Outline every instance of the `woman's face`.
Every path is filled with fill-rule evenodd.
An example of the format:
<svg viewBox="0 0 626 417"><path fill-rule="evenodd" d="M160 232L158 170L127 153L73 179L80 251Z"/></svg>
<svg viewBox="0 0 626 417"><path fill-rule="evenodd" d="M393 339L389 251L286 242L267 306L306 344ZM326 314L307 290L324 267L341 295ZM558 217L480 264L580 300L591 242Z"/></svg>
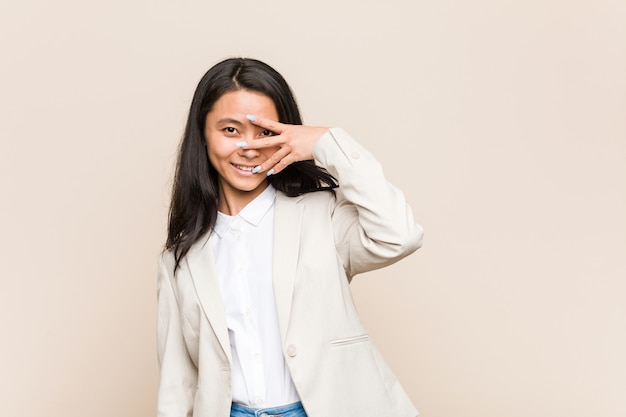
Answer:
<svg viewBox="0 0 626 417"><path fill-rule="evenodd" d="M240 148L236 144L243 141L248 142L256 139L274 135L269 131L254 125L247 119L245 115L254 115L273 120L278 120L277 110L273 102L268 96L253 91L239 90L224 94L216 102L206 118L205 135L209 160L219 175L219 196L218 209L226 214L235 215L248 203L263 191L267 186L267 175L251 173L254 167L264 162L280 148L277 147L256 150Z"/></svg>

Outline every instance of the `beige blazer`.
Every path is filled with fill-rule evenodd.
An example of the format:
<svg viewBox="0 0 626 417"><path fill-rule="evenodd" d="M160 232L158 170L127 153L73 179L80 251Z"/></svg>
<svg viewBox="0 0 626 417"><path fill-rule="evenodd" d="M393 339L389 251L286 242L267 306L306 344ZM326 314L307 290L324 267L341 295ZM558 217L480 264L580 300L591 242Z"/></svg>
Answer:
<svg viewBox="0 0 626 417"><path fill-rule="evenodd" d="M380 166L373 156L341 129L332 129L317 142L314 152L315 163L328 169L339 181L340 187L335 198L330 192L315 192L292 198L277 192L275 211L273 278L284 356L308 417L414 417L419 414L375 347L359 319L348 284L356 274L388 265L410 254L421 245L422 230L415 222L403 194L385 180ZM197 241L173 275L174 260L171 252L161 255L158 271L158 353L160 368L160 383L158 395L158 417L229 417L231 402L231 353L224 309L209 235Z"/></svg>

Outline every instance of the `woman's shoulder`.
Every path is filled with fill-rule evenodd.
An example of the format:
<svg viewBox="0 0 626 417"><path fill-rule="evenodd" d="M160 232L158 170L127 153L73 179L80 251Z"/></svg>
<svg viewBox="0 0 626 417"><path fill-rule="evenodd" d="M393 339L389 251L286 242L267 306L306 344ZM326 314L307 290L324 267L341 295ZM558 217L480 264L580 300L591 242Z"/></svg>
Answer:
<svg viewBox="0 0 626 417"><path fill-rule="evenodd" d="M159 254L158 259L159 267L167 271L172 274L176 268L176 258L174 248L166 249ZM197 256L203 249L209 240L211 233L207 232L199 237L191 246L189 250L177 267L181 267L186 258Z"/></svg>
<svg viewBox="0 0 626 417"><path fill-rule="evenodd" d="M158 260L159 268L164 269L167 271L173 271L175 264L175 258L173 250L169 249L164 249L158 256Z"/></svg>

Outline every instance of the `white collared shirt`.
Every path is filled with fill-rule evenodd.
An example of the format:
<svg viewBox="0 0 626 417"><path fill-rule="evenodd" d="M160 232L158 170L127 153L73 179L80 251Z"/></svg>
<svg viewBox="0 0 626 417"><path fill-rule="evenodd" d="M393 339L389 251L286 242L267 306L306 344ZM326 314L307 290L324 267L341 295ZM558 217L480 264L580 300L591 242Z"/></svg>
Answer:
<svg viewBox="0 0 626 417"><path fill-rule="evenodd" d="M224 302L233 361L232 376L233 401L255 408L275 407L300 401L282 352L282 346L272 280L272 268L275 189L270 184L263 192L241 210L237 216L231 216L218 212L212 243L216 261L216 270L220 281L222 297Z"/></svg>

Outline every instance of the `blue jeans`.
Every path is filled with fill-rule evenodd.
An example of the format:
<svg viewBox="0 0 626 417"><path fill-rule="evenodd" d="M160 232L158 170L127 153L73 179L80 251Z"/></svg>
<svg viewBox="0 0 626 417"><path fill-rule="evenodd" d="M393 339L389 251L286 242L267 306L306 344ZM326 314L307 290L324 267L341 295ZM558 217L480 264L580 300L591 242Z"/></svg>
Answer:
<svg viewBox="0 0 626 417"><path fill-rule="evenodd" d="M307 417L301 402L291 404L272 408L258 409L252 409L236 403L232 403L230 417Z"/></svg>

